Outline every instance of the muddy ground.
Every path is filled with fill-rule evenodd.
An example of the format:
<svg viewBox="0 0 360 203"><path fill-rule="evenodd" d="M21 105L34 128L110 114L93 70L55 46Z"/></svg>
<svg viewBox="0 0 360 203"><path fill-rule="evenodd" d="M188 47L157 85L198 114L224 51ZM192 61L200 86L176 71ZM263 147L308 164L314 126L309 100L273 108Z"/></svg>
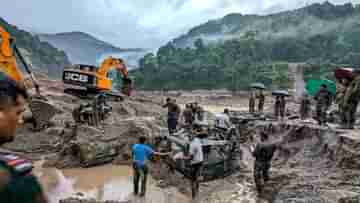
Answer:
<svg viewBox="0 0 360 203"><path fill-rule="evenodd" d="M313 121L303 122L296 120L288 120L280 123L272 121L253 121L239 127L241 142L240 148L242 152L241 169L235 174L223 179L201 184L199 202L324 202L360 202L355 198L360 196L360 148L359 131L340 131L333 128L318 128ZM106 163L121 164L130 164L130 146L137 141L138 136L145 135L151 139L163 132L165 126L166 110L160 107L168 96L176 98L179 104L183 105L189 102L197 102L205 107L210 112L220 112L226 107L233 110L246 111L247 103L246 92L235 95L225 91L167 92L135 92L134 96L121 103L111 103L113 107L113 113L107 120L100 130L85 126L77 127L77 136L74 136L74 127L71 114L73 108L85 101L63 93L64 88L60 82L40 78L44 94L58 109L59 113L55 117L50 128L40 132L33 132L30 125L25 125L19 129L17 136L14 142L4 146L5 149L23 154L34 160L45 159L44 167L70 168L83 167L78 154L74 155L69 150L69 143L74 142L86 143L93 142L98 146L102 146L116 150ZM250 153L250 148L255 146L258 141L258 134L262 131L268 132L273 140L285 137L287 141L277 152L273 161L270 181L266 184L264 193L258 195L255 189L253 178L253 158ZM151 173L161 187L175 186L182 193L190 196L189 183L181 174L170 172L167 166L158 162L153 164ZM300 125L307 125L302 133L288 135L284 134L287 130ZM290 99L287 111L289 115L295 115L299 106ZM265 113L271 116L273 101L268 97L266 102ZM72 199L61 203L97 202Z"/></svg>

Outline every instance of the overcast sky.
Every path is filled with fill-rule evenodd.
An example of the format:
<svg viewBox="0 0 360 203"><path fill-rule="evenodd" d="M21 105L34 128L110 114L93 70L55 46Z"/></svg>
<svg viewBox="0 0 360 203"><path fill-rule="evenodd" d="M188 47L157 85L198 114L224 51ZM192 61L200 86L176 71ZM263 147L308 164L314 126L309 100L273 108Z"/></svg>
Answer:
<svg viewBox="0 0 360 203"><path fill-rule="evenodd" d="M321 0L13 0L3 2L0 8L0 16L4 18L11 23L35 32L50 33L74 31L83 31L123 48L156 48L170 40L188 31L188 29L212 19L219 18L227 14L236 12L246 14L260 14L271 13L283 10L297 8L315 2L324 2ZM349 2L360 3L360 0L332 0L329 2L338 3L344 3Z"/></svg>

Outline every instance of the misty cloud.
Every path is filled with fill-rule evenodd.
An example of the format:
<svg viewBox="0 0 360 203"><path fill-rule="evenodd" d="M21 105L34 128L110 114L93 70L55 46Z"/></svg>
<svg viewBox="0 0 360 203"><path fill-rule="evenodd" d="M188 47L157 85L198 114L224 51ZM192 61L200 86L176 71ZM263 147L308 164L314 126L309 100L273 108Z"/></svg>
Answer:
<svg viewBox="0 0 360 203"><path fill-rule="evenodd" d="M0 9L1 16L10 22L24 28L35 32L52 33L74 31L81 31L89 33L103 40L111 42L120 47L133 47L156 48L177 36L185 33L192 27L208 21L209 20L219 18L229 13L258 14L266 14L301 7L316 2L324 2L320 0L213 0L156 0L152 1L146 0L58 0L53 1L45 0L11 0L3 3ZM331 3L345 3L350 1L342 0L332 0ZM353 3L360 3L360 0L352 0Z"/></svg>

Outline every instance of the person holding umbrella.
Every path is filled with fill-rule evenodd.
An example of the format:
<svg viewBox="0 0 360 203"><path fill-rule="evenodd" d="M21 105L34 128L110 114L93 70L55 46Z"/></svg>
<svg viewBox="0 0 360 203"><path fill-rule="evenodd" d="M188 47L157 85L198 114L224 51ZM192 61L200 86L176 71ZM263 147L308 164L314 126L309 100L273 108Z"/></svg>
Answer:
<svg viewBox="0 0 360 203"><path fill-rule="evenodd" d="M255 100L258 99L258 112L261 113L263 112L263 110L265 102L265 95L263 94L263 90L266 89L264 85L265 84L259 83L253 83L252 85L251 83L251 88L257 89L258 90L258 94L257 94L255 99L252 101L251 102L252 96L250 96L249 105L250 112L252 111L251 106L252 105L256 106L255 105Z"/></svg>
<svg viewBox="0 0 360 203"><path fill-rule="evenodd" d="M281 120L283 120L285 116L286 105L286 101L285 97L288 97L289 95L289 93L287 91L283 90L277 90L272 92L272 95L275 96L275 105L274 109L275 111L275 115L276 119L278 119L280 115Z"/></svg>

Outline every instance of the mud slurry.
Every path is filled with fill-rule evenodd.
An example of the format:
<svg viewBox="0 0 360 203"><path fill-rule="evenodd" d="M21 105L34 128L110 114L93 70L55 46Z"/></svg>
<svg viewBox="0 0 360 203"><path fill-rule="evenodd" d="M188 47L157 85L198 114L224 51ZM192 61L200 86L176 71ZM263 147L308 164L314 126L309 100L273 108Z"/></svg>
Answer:
<svg viewBox="0 0 360 203"><path fill-rule="evenodd" d="M341 198L354 196L360 193L359 177L360 173L359 169L360 159L360 140L347 137L345 132L341 132L327 128L311 126L305 126L301 132L285 135L286 142L276 154L272 162L271 177L265 188L264 192L261 196L271 202L338 202ZM293 124L281 124L277 125L264 123L261 126L263 131L267 132L271 135L272 139L278 139L286 130L298 127Z"/></svg>
<svg viewBox="0 0 360 203"><path fill-rule="evenodd" d="M208 193L208 197L203 200L203 202L219 203L246 202L266 202L285 203L292 202L296 203L301 202L320 203L359 202L360 190L360 165L360 137L354 136L354 131L344 131L336 130L326 127L321 127L314 125L307 125L299 132L286 134L289 130L298 128L303 125L299 122L289 122L283 123L259 121L247 126L242 126L242 132L249 132L240 136L245 136L241 149L243 153L242 158L242 167L236 175L226 178L221 186L216 187L215 191ZM254 160L250 152L250 146L254 146L259 140L259 135L261 131L266 132L270 135L270 142L274 142L283 138L285 141L279 150L275 153L270 171L270 180L264 185L264 191L260 194L256 193L253 177L253 170Z"/></svg>

